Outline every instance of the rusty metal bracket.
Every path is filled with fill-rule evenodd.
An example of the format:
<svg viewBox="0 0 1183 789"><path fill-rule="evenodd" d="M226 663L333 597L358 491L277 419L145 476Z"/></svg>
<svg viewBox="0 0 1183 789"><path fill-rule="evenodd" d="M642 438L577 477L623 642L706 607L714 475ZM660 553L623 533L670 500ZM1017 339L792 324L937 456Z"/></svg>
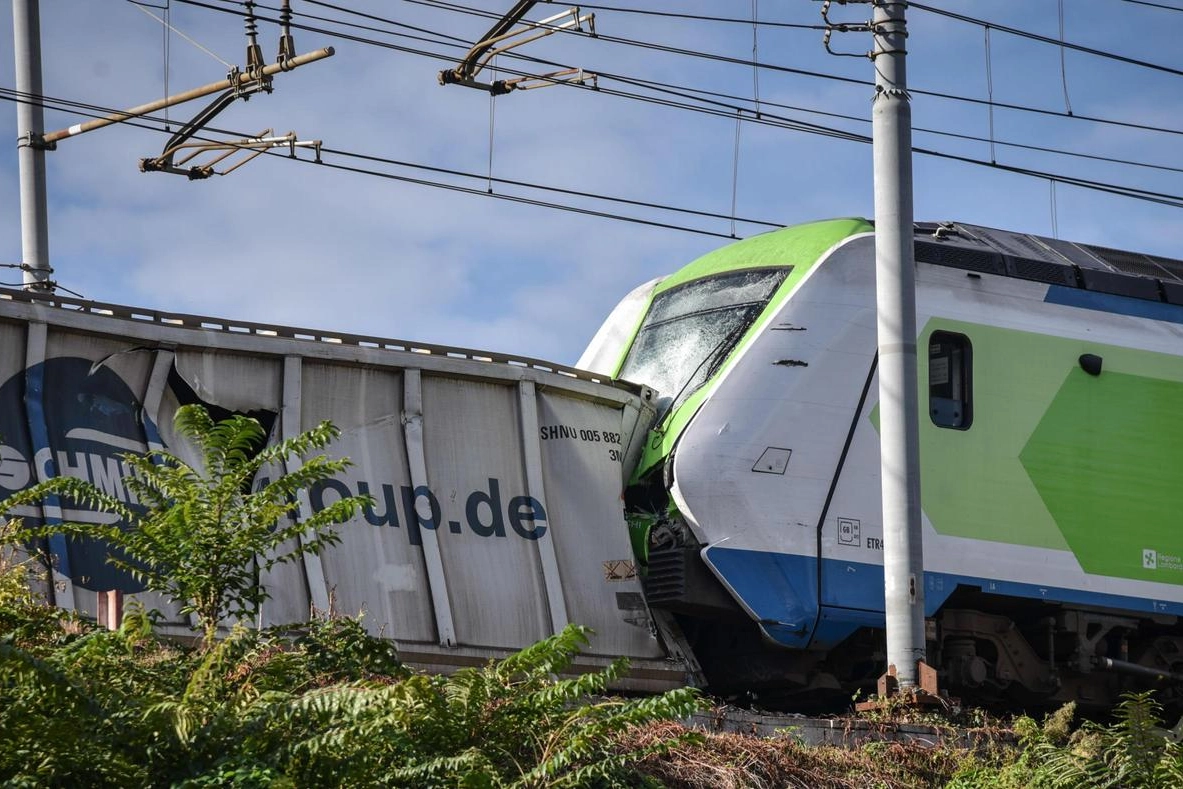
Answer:
<svg viewBox="0 0 1183 789"><path fill-rule="evenodd" d="M245 60L246 74L254 79L260 77L265 64L260 46L257 39L257 23L254 8L255 4L254 0L244 0L245 13L244 18L244 25L247 41Z"/></svg>
<svg viewBox="0 0 1183 789"><path fill-rule="evenodd" d="M855 708L858 712L882 710L886 708L910 707L925 708L954 706L960 703L959 699L952 698L939 690L937 670L923 661L917 661L918 686L902 689L898 685L896 665L888 665L887 672L880 677L877 683L877 697L864 702L856 703Z"/></svg>
<svg viewBox="0 0 1183 789"><path fill-rule="evenodd" d="M46 142L43 135L30 131L18 136L17 148L26 147L36 150L47 151L56 150L56 142Z"/></svg>
<svg viewBox="0 0 1183 789"><path fill-rule="evenodd" d="M296 55L294 40L291 31L291 22L292 14L290 6L290 0L283 0L280 16L281 35L280 33L277 61L285 71L288 70L288 63Z"/></svg>
<svg viewBox="0 0 1183 789"><path fill-rule="evenodd" d="M183 175L192 180L203 180L215 175L227 175L271 149L288 148L289 156L295 159L297 147L313 149L316 163L321 161L322 140L300 141L294 131L278 136L270 136L273 130L267 129L255 137L221 142L182 142L166 149L163 155L156 159L141 160L141 171L157 171ZM215 167L238 153L246 153L245 158L220 171ZM189 165L196 157L208 153L220 154L203 165ZM178 154L183 154L180 159L173 161Z"/></svg>
<svg viewBox="0 0 1183 789"><path fill-rule="evenodd" d="M336 52L330 47L295 56L285 63L277 63L264 66L256 78L235 68L230 70L226 79L125 110L120 111L44 135L43 143L48 145L64 139L147 115L158 110L204 97L254 86L252 93L258 90L269 91L272 76L282 71L289 71L301 66L333 56Z"/></svg>
<svg viewBox="0 0 1183 789"><path fill-rule="evenodd" d="M267 89L260 80L243 83L234 80L232 71L231 76L232 86L218 95L215 99L171 136L165 145L160 157L140 159L140 168L142 172L160 171L174 172L172 158L173 152L182 147L215 117L239 98L247 99L251 94ZM190 174L190 178L203 177Z"/></svg>
<svg viewBox="0 0 1183 789"><path fill-rule="evenodd" d="M502 81L506 92L513 90L529 90L563 84L572 84L589 85L594 89L598 89L598 75L586 71L581 68L570 68L535 76L524 76Z"/></svg>
<svg viewBox="0 0 1183 789"><path fill-rule="evenodd" d="M584 74L581 69L569 69L551 74L485 82L476 80L477 76L495 56L563 30L583 31L585 23L591 36L595 35L594 14L581 14L578 5L538 22L521 21L523 17L539 0L520 0L517 4L490 29L469 51L456 67L440 71L438 77L440 85L454 84L485 90L494 95L502 95L516 89L526 89L567 82L585 84L583 80L555 79L556 76L574 73ZM522 26L514 28L520 21Z"/></svg>

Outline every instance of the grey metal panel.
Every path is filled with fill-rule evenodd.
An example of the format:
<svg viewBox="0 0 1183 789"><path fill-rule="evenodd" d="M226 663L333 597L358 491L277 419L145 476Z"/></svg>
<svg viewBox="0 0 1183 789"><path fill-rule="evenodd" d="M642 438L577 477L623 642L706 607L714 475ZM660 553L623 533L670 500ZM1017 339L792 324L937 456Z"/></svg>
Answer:
<svg viewBox="0 0 1183 789"><path fill-rule="evenodd" d="M550 634L550 617L535 546L513 527L513 501L526 494L526 479L521 450L521 431L517 388L497 382L464 381L433 375L423 375L423 430L428 476L439 505L439 529L424 532L425 550L430 536L438 538L459 643L503 648L535 641Z"/></svg>
<svg viewBox="0 0 1183 789"><path fill-rule="evenodd" d="M1162 285L1165 300L1169 303L1179 305L1183 305L1183 282L1163 280Z"/></svg>
<svg viewBox="0 0 1183 789"><path fill-rule="evenodd" d="M627 486L633 470L639 461L648 437L649 430L657 418L654 403L658 393L648 387L643 387L638 399L624 404L622 411L622 441L623 455L621 465L621 482Z"/></svg>
<svg viewBox="0 0 1183 789"><path fill-rule="evenodd" d="M1140 253L1126 251L1094 245L1081 245L1113 269L1122 272L1143 277L1157 278L1164 277L1170 278L1170 273L1155 263L1147 256Z"/></svg>
<svg viewBox="0 0 1183 789"><path fill-rule="evenodd" d="M411 506L407 507L408 529L416 529L417 540L421 545L427 573L428 587L435 615L438 640L441 645L454 646L458 642L451 596L438 537L438 530L442 525L436 511L427 464L424 417L424 389L421 372L413 369L404 370L404 396L403 423L406 453L411 479Z"/></svg>
<svg viewBox="0 0 1183 789"><path fill-rule="evenodd" d="M37 482L27 454L31 445L26 407L23 401L28 340L28 326L18 323L0 322L0 382L4 383L0 391L0 493L0 501ZM53 583L41 576L36 582L35 591L51 602L54 598ZM31 506L15 510L11 514L18 517L39 518L42 513L41 508Z"/></svg>
<svg viewBox="0 0 1183 789"><path fill-rule="evenodd" d="M26 337L25 368L26 376L24 402L32 449L49 449L43 397L50 396L46 389L43 368L39 371L37 384L32 381L32 372L47 359L48 327L43 321L28 324ZM49 537L49 547L54 559L54 565L51 569L53 601L57 606L69 610L76 610L74 585L69 572L65 538L59 535ZM43 522L47 524L63 522L63 513L55 496L41 504L41 515ZM51 449L50 458L42 462L32 459L37 482L42 482L59 473Z"/></svg>
<svg viewBox="0 0 1183 789"><path fill-rule="evenodd" d="M548 536L554 539L567 597L569 619L597 631L590 645L591 653L657 656L662 652L652 632L639 577L627 569L634 559L618 496L622 491L620 462L611 453L623 450L623 445L604 440L604 434L621 432L621 411L562 396L560 392L544 391L540 397L540 429L550 437L542 442L543 467L549 498L546 509Z"/></svg>
<svg viewBox="0 0 1183 789"><path fill-rule="evenodd" d="M301 401L302 360L294 355L284 358L280 435L282 440L289 440L297 437L304 429ZM319 554L310 552L302 554L301 559L305 572L309 595L313 607L323 614L331 614L331 606L324 572ZM308 490L303 490L298 493L300 506L298 516L302 520L312 514ZM288 474L297 471L303 466L300 457L293 456L284 460ZM300 537L302 542L307 537Z"/></svg>
<svg viewBox="0 0 1183 789"><path fill-rule="evenodd" d="M165 449L159 433L159 427L156 421L169 375L174 363L175 354L169 350L159 350L154 353L152 368L144 395L141 401L141 423L144 427L149 449L155 451Z"/></svg>
<svg viewBox="0 0 1183 789"><path fill-rule="evenodd" d="M983 245L972 243L972 240L958 236L952 240L939 242L919 239L914 244L915 258L917 262L951 267L971 271L1002 275L1006 275L1006 266L1001 254Z"/></svg>
<svg viewBox="0 0 1183 789"><path fill-rule="evenodd" d="M1033 237L1020 233L972 225L958 225L973 236L992 246L1009 257L1024 258L1034 260L1063 263L1063 259L1040 243Z"/></svg>
<svg viewBox="0 0 1183 789"><path fill-rule="evenodd" d="M1091 269L1081 269L1084 286L1088 290L1137 298L1156 301L1160 300L1160 292L1158 280L1141 276L1136 276L1124 273L1104 271Z"/></svg>
<svg viewBox="0 0 1183 789"><path fill-rule="evenodd" d="M1164 282L1168 281L1183 282L1183 261L1170 259L1152 255L1147 257L1158 266L1162 268L1168 275L1163 278Z"/></svg>
<svg viewBox="0 0 1183 789"><path fill-rule="evenodd" d="M1041 238L1039 240L1069 261L1084 269L1094 269L1108 271L1113 270L1111 266L1106 263L1083 246L1070 242L1057 239Z"/></svg>
<svg viewBox="0 0 1183 789"><path fill-rule="evenodd" d="M526 495L542 502L546 502L545 488L541 457L537 389L532 381L521 381L518 387L521 410L521 436L526 475ZM546 591L547 604L550 612L551 630L556 634L569 623L564 591L553 540L538 539L533 542L538 552L538 557Z"/></svg>
<svg viewBox="0 0 1183 789"><path fill-rule="evenodd" d="M181 347L176 350L176 369L202 400L232 411L250 411L263 410L278 412L281 408L284 377L283 358L296 358L290 354L261 358L257 355L199 348Z"/></svg>
<svg viewBox="0 0 1183 789"><path fill-rule="evenodd" d="M313 609L320 607L312 600L305 566L300 562L288 562L276 565L269 571L260 570L260 583L269 596L262 604L256 618L258 626L262 627L306 621ZM281 467L263 468L256 482L256 486L282 472ZM276 422L269 440L273 442L280 437L281 425ZM280 546L278 552L287 552L296 546L295 539ZM301 506L308 505L304 501Z"/></svg>
<svg viewBox="0 0 1183 789"><path fill-rule="evenodd" d="M1076 270L1072 265L1052 260L1032 258L1005 256L1008 271L1010 275L1018 278L1072 287L1076 287Z"/></svg>
<svg viewBox="0 0 1183 789"><path fill-rule="evenodd" d="M404 505L404 491L413 488L402 433L403 375L400 370L305 362L302 404L306 426L328 418L342 433L329 449L329 455L350 458L354 464L331 485L327 485L313 495L313 507L333 501L340 495L369 493L377 502L364 510L362 518L339 529L340 545L323 553L322 562L327 582L333 590L335 609L346 614L363 613L363 624L372 632L405 641L428 643L438 641L422 548L412 543L408 518L414 515Z"/></svg>

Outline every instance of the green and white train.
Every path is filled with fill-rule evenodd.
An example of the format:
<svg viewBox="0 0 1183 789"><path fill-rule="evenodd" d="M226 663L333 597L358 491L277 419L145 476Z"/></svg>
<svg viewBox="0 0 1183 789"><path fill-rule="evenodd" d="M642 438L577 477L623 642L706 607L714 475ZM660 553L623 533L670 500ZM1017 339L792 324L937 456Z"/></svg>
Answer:
<svg viewBox="0 0 1183 789"><path fill-rule="evenodd" d="M259 577L270 598L251 620L261 626L302 621L311 608L366 612L365 626L396 641L406 662L440 672L485 662L579 622L597 631L578 668L592 671L625 654L633 664L621 687L653 692L696 680L718 693L759 692L763 704L842 698L873 683L884 667L873 234L867 221L847 219L797 226L735 243L630 293L612 313L575 369L511 355L94 303L66 297L0 290L0 500L54 475L83 478L131 505L122 453L160 449L191 458L195 450L169 427L180 404L203 402L215 413L255 414L275 441L329 418L343 431L331 451L356 461L347 474L310 490L302 517L351 492L374 497L333 549ZM1125 688L1159 684L1172 705L1183 668L1183 262L947 222L916 230L925 588L930 641L927 656L949 690L982 703L1110 705ZM43 591L56 604L108 622L121 592L160 612L165 631L188 632L180 607L109 567L104 544L55 536L37 548L54 575ZM11 513L36 522L97 522L104 515L49 500Z"/></svg>
<svg viewBox="0 0 1183 789"><path fill-rule="evenodd" d="M945 687L983 702L1109 705L1124 688L1149 681L1173 687L1183 676L1183 297L1183 262L957 223L918 224L915 233L920 393L924 576L930 663L940 669ZM729 245L628 294L607 320L576 366L648 385L661 393L657 427L651 432L625 497L635 544L645 562L647 603L667 616L717 692L789 688L812 693L867 687L883 669L884 596L877 399L874 228L862 219L839 219L786 228Z"/></svg>

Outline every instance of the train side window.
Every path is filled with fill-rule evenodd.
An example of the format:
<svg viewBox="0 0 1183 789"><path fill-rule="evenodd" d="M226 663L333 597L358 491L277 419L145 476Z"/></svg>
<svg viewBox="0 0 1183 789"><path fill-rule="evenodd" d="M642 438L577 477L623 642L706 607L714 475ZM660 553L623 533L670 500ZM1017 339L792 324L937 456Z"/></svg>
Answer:
<svg viewBox="0 0 1183 789"><path fill-rule="evenodd" d="M929 343L929 412L933 423L940 427L967 430L972 424L972 349L969 339L965 335L941 331L932 333Z"/></svg>

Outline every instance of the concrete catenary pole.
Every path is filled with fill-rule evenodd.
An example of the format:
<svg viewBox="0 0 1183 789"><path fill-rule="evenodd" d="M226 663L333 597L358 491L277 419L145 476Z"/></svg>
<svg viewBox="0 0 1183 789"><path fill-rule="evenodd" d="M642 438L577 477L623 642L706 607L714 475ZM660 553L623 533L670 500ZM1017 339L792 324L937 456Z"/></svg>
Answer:
<svg viewBox="0 0 1183 789"><path fill-rule="evenodd" d="M925 659L924 599L919 460L917 371L910 100L906 88L906 29L904 0L873 0L873 62L876 74L876 91L873 106L873 139L881 454L887 655L889 665L895 665L900 690L914 689L918 683L918 662Z"/></svg>
<svg viewBox="0 0 1183 789"><path fill-rule="evenodd" d="M43 122L39 11L38 0L13 0L14 47L16 87L17 91L18 156L21 214L23 282L26 289L51 291L50 273L46 181L45 149L42 145Z"/></svg>

